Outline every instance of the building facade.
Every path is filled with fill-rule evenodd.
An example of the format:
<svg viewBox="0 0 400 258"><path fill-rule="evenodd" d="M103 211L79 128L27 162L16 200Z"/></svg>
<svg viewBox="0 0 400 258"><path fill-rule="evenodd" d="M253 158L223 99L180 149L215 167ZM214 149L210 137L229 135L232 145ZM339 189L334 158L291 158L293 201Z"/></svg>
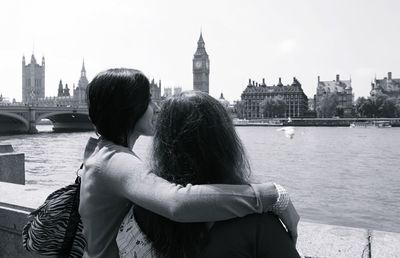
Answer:
<svg viewBox="0 0 400 258"><path fill-rule="evenodd" d="M223 93L221 93L220 96L221 97L217 100L227 109L231 106L229 101L224 98Z"/></svg>
<svg viewBox="0 0 400 258"><path fill-rule="evenodd" d="M315 99L311 98L309 98L308 101L308 110L311 111L315 111Z"/></svg>
<svg viewBox="0 0 400 258"><path fill-rule="evenodd" d="M163 97L166 98L171 97L173 95L172 92L172 88L170 87L166 87L165 86L164 91Z"/></svg>
<svg viewBox="0 0 400 258"><path fill-rule="evenodd" d="M159 80L159 84L155 83L154 79L152 79L152 81L150 83L150 92L152 101L158 104L160 103L162 99L161 92L161 80Z"/></svg>
<svg viewBox="0 0 400 258"><path fill-rule="evenodd" d="M393 79L392 77L392 73L388 71L388 76L383 78L384 79L374 79L374 82L371 83L371 89L370 94L372 97L380 93L385 94L391 96L400 96L400 79Z"/></svg>
<svg viewBox="0 0 400 258"><path fill-rule="evenodd" d="M42 62L40 66L36 61L34 54L32 54L30 63L26 64L25 60L25 56L23 56L22 61L22 102L27 104L36 102L40 98L45 98L45 59L46 58L42 57Z"/></svg>
<svg viewBox="0 0 400 258"><path fill-rule="evenodd" d="M174 87L173 91L173 95L175 96L180 94L182 91L182 87L177 86L179 87Z"/></svg>
<svg viewBox="0 0 400 258"><path fill-rule="evenodd" d="M235 111L235 104L231 104L228 100L226 100L223 94L224 93L221 93L219 98L218 101L224 106L227 111L229 115L232 119L237 118L237 113Z"/></svg>
<svg viewBox="0 0 400 258"><path fill-rule="evenodd" d="M70 88L69 90L68 85L67 83L64 88L62 81L63 80L60 80L58 88L58 92L57 97L69 97L70 95Z"/></svg>
<svg viewBox="0 0 400 258"><path fill-rule="evenodd" d="M201 32L197 45L197 49L194 55L193 62L193 89L195 90L202 91L208 93L209 93L209 73L210 69L209 58L205 48L205 44Z"/></svg>
<svg viewBox="0 0 400 258"><path fill-rule="evenodd" d="M169 87L165 87L164 90L163 99L173 96L179 95L182 91L182 87L178 87L180 86L176 87L172 87L174 88Z"/></svg>
<svg viewBox="0 0 400 258"><path fill-rule="evenodd" d="M83 60L80 77L78 82L78 86L76 88L74 87L73 91L73 95L74 97L80 105L86 104L86 90L89 83L86 75L86 71L84 62Z"/></svg>
<svg viewBox="0 0 400 258"><path fill-rule="evenodd" d="M314 97L315 101L315 108L318 117L321 117L320 109L321 105L321 101L324 96L329 93L335 93L337 97L338 104L336 108L344 117L351 117L352 113L353 105L353 96L351 84L351 80L340 80L340 76L338 73L336 76L336 80L330 81L321 81L318 75L318 83L316 93Z"/></svg>
<svg viewBox="0 0 400 258"><path fill-rule="evenodd" d="M262 80L262 83L253 82L250 78L248 84L246 88L241 95L241 99L243 107L243 114L245 119L260 119L264 117L260 104L265 98L272 98L276 96L281 96L286 104L284 115L286 117L302 117L308 109L308 101L307 97L303 91L301 85L298 80L294 76L292 85L283 85L280 77L277 85L269 86L265 85L265 79Z"/></svg>
<svg viewBox="0 0 400 258"><path fill-rule="evenodd" d="M76 88L74 83L72 91L73 95L71 95L71 90L68 86L68 84L63 85L62 81L61 79L58 85L58 92L57 96L53 97L45 97L37 98L34 105L45 106L69 106L73 107L86 106L86 90L89 83L86 75L86 71L84 62L83 61L79 82Z"/></svg>
<svg viewBox="0 0 400 258"><path fill-rule="evenodd" d="M77 99L76 99L72 96L61 96L63 97L53 96L55 97L51 97L39 98L35 103L35 105L40 106L45 106L56 107L54 106L61 107L78 107L83 105L81 104L79 104Z"/></svg>

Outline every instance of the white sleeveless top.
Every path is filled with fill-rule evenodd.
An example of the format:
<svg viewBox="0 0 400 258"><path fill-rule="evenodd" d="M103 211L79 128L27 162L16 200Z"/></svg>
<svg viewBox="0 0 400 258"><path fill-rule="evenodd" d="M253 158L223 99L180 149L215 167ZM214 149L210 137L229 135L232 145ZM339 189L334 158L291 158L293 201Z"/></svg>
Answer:
<svg viewBox="0 0 400 258"><path fill-rule="evenodd" d="M133 206L132 206L120 226L118 234L116 238L116 242L119 250L119 254L120 258L157 258L157 257L150 241L148 241L145 235L141 230L138 224L136 223L133 212Z"/></svg>

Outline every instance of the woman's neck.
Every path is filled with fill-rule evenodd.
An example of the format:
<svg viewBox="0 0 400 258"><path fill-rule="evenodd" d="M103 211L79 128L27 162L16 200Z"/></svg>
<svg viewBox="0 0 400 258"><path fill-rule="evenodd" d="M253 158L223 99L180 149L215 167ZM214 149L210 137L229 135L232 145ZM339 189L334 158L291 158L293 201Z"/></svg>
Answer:
<svg viewBox="0 0 400 258"><path fill-rule="evenodd" d="M128 135L128 140L127 138L128 147L131 151L132 150L137 139L139 138L140 134L138 134L138 133L134 131L135 132L133 132Z"/></svg>

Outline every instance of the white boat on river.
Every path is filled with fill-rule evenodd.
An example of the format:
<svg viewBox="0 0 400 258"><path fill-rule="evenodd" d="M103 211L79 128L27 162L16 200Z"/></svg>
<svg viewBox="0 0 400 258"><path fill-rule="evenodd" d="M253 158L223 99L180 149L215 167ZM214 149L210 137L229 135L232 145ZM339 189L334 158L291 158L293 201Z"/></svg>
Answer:
<svg viewBox="0 0 400 258"><path fill-rule="evenodd" d="M350 128L372 128L388 128L392 127L390 121L370 121L366 122L354 122L350 124Z"/></svg>

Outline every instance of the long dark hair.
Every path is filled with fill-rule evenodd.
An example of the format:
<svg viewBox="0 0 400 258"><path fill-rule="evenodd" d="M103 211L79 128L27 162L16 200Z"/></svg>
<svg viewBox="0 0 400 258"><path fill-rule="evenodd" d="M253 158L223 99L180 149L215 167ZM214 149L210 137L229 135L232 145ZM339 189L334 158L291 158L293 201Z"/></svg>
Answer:
<svg viewBox="0 0 400 258"><path fill-rule="evenodd" d="M172 182L183 185L192 184L241 184L246 183L250 172L249 163L245 154L244 149L225 108L215 99L203 92L191 91L184 92L165 101L162 106L156 124L153 148L153 169L156 174ZM205 223L177 223L135 205L135 218L143 231L152 242L153 246L157 253L164 257L197 257L206 240L207 228Z"/></svg>
<svg viewBox="0 0 400 258"><path fill-rule="evenodd" d="M118 145L128 146L127 139L129 131L133 129L137 122L147 109L150 101L150 93L149 82L146 76L139 71L134 69L119 68L117 69L110 69L100 73L90 82L87 88L86 93L89 115L91 122L95 125L97 133Z"/></svg>

